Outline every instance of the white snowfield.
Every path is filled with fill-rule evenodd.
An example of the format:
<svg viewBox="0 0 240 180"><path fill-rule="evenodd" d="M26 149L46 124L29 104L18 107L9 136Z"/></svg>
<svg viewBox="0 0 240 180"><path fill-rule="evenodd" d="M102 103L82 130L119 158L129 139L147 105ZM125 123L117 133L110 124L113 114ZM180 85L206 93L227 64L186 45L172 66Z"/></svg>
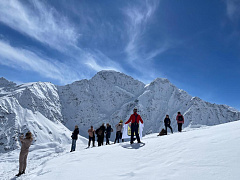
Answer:
<svg viewBox="0 0 240 180"><path fill-rule="evenodd" d="M87 140L81 137L77 142L77 150L71 154L69 151L71 145L61 146L57 143L32 146L29 155L26 174L16 179L23 180L69 180L67 179L76 180L123 180L127 179L136 180L213 180L240 180L240 175L239 171L240 167L240 121L237 121L228 123L209 127L203 127L196 129L186 129L181 133L176 133L160 137L155 134L147 135L142 139L143 143L130 145L128 142L105 146L86 149L87 144ZM15 179L14 175L18 172L18 161L19 149L11 152L1 154L0 163L0 179Z"/></svg>

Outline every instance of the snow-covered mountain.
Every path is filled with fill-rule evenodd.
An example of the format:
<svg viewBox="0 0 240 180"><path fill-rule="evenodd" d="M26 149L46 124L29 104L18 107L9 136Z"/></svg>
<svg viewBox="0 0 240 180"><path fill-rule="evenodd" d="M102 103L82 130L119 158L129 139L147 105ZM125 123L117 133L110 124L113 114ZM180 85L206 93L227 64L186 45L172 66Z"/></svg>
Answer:
<svg viewBox="0 0 240 180"><path fill-rule="evenodd" d="M56 86L50 83L29 83L22 85L18 86L14 83L10 82L3 78L1 78L0 81L0 146L0 152L2 152L15 149L15 148L19 147L19 140L18 138L21 133L25 133L29 130L34 133L35 140L39 143L51 142L52 141L62 143L69 143L69 137L72 133L60 122L62 121L61 106L59 102L59 98Z"/></svg>
<svg viewBox="0 0 240 180"><path fill-rule="evenodd" d="M124 122L128 119L134 107L138 107L139 113L142 117L144 121L144 134L155 132L159 132L163 125L163 119L167 113L171 117L173 129L176 130L177 125L175 119L178 111L181 111L185 118L185 123L183 127L196 127L202 125L214 125L239 120L240 118L240 112L228 106L212 104L204 101L199 98L191 96L184 91L177 88L166 79L158 78L148 85L136 80L131 77L119 72L111 71L100 71L91 80L81 80L65 86L57 86L50 83L46 83L40 82L23 84L18 86L14 83L10 82L3 78L0 79L0 121L1 125L0 130L0 152L18 147L18 138L19 133L27 131L28 129L34 132L36 142L47 142L52 141L65 142L69 142L69 136L71 132L67 129L73 130L75 124L79 125L81 135L87 137L87 129L92 125L96 128L103 123L110 123L113 127L121 118ZM115 138L114 134L111 139Z"/></svg>

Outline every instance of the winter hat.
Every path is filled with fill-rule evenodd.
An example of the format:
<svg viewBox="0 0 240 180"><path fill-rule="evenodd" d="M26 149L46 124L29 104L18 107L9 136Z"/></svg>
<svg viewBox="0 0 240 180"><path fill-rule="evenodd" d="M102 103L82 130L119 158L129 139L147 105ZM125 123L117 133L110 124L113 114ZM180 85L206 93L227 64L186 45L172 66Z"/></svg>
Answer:
<svg viewBox="0 0 240 180"><path fill-rule="evenodd" d="M120 120L120 123L123 123L123 120Z"/></svg>

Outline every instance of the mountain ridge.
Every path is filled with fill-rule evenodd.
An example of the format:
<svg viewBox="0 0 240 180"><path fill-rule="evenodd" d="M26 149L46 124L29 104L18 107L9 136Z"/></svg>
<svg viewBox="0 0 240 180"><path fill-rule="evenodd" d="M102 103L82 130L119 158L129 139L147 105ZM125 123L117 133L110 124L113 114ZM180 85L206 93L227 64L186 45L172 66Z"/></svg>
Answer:
<svg viewBox="0 0 240 180"><path fill-rule="evenodd" d="M18 147L18 133L28 129L34 132L34 136L39 137L44 135L43 129L49 129L41 124L41 119L52 122L61 126L64 126L72 130L75 125L79 125L80 135L88 137L87 129L92 125L96 128L103 123L109 123L113 126L119 122L120 118L124 121L128 120L133 108L137 107L144 121L144 134L159 132L163 125L163 119L167 113L172 121L172 127L176 132L177 126L175 119L178 111L182 112L185 118L185 123L183 127L192 127L204 125L214 125L239 120L240 118L240 112L226 105L218 105L206 102L197 97L193 97L183 90L179 89L167 79L163 78L158 78L147 85L123 73L112 71L100 71L89 80L85 79L68 84L64 86L58 86L48 82L41 82L29 83L18 85L11 83L5 79L0 80L0 122L2 126L0 130L0 141L1 147L0 152L14 149ZM70 139L66 137L71 131L60 132L56 129L51 130L64 136L62 142L68 142ZM39 126L29 126L27 117L30 117L38 122ZM50 134L45 141L56 141L60 143L59 139L52 134ZM116 137L113 132L112 139ZM24 112L28 114L24 117ZM4 89L8 89L7 93ZM25 126L21 125L22 122Z"/></svg>

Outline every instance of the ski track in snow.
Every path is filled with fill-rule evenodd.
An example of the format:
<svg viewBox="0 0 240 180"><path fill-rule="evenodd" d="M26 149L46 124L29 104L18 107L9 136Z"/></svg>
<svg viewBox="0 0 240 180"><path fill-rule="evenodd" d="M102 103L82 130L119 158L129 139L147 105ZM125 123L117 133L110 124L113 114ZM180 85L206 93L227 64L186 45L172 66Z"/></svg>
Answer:
<svg viewBox="0 0 240 180"><path fill-rule="evenodd" d="M211 127L205 127L197 129L185 129L186 132L170 134L166 136L157 137L157 134L148 135L142 139L143 143L130 145L129 142L122 143L100 147L85 149L87 145L87 140L81 137L77 142L77 147L75 152L69 154L70 144L62 146L56 143L45 144L32 146L29 154L26 174L16 179L14 176L18 171L18 163L19 149L7 153L1 154L0 165L0 179L49 180L84 179L88 179L121 180L125 179L156 180L176 180L174 179L195 180L239 180L240 155L239 143L240 145L240 121L229 123Z"/></svg>

